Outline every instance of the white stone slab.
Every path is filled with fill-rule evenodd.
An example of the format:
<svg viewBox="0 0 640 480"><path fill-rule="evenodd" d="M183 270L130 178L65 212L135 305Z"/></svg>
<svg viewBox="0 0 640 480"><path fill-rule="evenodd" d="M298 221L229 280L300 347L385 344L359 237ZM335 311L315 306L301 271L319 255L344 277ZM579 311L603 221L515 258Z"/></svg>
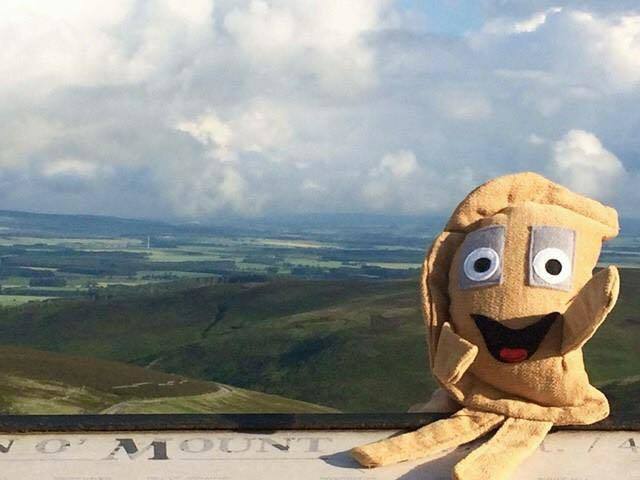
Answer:
<svg viewBox="0 0 640 480"><path fill-rule="evenodd" d="M0 480L236 480L276 480L359 480L392 479L412 480L449 479L452 465L476 445L469 445L424 461L412 462L376 469L361 469L346 453L351 447L386 437L394 433L390 431L282 431L274 433L203 432L175 432L145 433L0 435ZM520 480L567 480L640 479L640 432L576 432L562 431L550 435L532 457L523 464L513 478Z"/></svg>

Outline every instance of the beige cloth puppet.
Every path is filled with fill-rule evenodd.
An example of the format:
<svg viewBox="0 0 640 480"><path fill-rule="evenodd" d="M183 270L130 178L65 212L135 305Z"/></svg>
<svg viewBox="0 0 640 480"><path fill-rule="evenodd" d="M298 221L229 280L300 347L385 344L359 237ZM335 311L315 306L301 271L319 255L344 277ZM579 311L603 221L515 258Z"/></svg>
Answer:
<svg viewBox="0 0 640 480"><path fill-rule="evenodd" d="M423 309L427 328L431 369L438 382L463 408L449 418L435 422L416 431L354 449L351 454L364 466L372 467L427 456L470 441L496 429L495 435L454 467L453 479L507 479L521 461L535 450L553 425L589 424L605 418L610 410L604 395L590 384L583 363L582 346L596 331L616 302L619 286L618 270L612 266L593 274L603 241L618 235L617 211L573 192L534 173L523 173L497 178L477 188L457 207L443 232L436 238L424 262L422 280Z"/></svg>

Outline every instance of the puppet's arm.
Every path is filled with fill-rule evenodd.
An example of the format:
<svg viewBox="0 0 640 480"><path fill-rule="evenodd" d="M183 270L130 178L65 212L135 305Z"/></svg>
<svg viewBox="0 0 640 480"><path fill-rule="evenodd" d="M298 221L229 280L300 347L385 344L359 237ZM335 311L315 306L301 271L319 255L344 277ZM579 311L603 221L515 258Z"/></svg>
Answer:
<svg viewBox="0 0 640 480"><path fill-rule="evenodd" d="M352 449L351 454L363 467L375 467L425 457L452 448L471 441L491 431L504 422L504 417L498 414L462 409L457 412L451 417L434 422L423 427L418 430Z"/></svg>
<svg viewBox="0 0 640 480"><path fill-rule="evenodd" d="M441 329L436 353L434 361L433 373L439 380L445 384L454 384L458 382L476 358L478 351L478 347L464 339L455 333L449 323L444 323Z"/></svg>
<svg viewBox="0 0 640 480"><path fill-rule="evenodd" d="M564 315L562 355L583 346L592 336L604 320L615 304L619 293L619 275L616 267L611 266L600 271L590 279L588 283L581 289Z"/></svg>
<svg viewBox="0 0 640 480"><path fill-rule="evenodd" d="M515 418L507 418L500 428L492 438L472 452L455 466L453 470L453 480L505 480L512 477L511 475L525 458L531 455L539 446L552 426L552 422L537 421Z"/></svg>

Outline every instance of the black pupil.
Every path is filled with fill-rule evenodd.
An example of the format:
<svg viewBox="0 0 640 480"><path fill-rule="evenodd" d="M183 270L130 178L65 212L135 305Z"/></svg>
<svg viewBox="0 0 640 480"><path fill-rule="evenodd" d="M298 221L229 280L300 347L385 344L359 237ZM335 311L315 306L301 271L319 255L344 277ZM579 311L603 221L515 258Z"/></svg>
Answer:
<svg viewBox="0 0 640 480"><path fill-rule="evenodd" d="M483 273L487 271L488 271L491 266L491 260L488 258L485 257L477 259L474 263L474 270L479 273Z"/></svg>
<svg viewBox="0 0 640 480"><path fill-rule="evenodd" d="M561 273L562 269L562 265L560 261L556 259L551 259L546 262L545 267L546 271L550 274L553 275L557 275Z"/></svg>

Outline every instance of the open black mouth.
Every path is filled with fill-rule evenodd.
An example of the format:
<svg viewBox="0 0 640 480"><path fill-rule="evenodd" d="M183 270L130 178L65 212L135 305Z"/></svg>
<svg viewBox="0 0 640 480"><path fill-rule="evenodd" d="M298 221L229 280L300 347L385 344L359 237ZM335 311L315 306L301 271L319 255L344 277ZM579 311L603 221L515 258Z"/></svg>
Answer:
<svg viewBox="0 0 640 480"><path fill-rule="evenodd" d="M563 316L557 312L553 312L544 316L536 322L522 329L512 329L486 316L477 314L471 314L484 339L486 345L489 351L496 360L506 363L517 363L528 359L535 353L550 328L557 319Z"/></svg>

